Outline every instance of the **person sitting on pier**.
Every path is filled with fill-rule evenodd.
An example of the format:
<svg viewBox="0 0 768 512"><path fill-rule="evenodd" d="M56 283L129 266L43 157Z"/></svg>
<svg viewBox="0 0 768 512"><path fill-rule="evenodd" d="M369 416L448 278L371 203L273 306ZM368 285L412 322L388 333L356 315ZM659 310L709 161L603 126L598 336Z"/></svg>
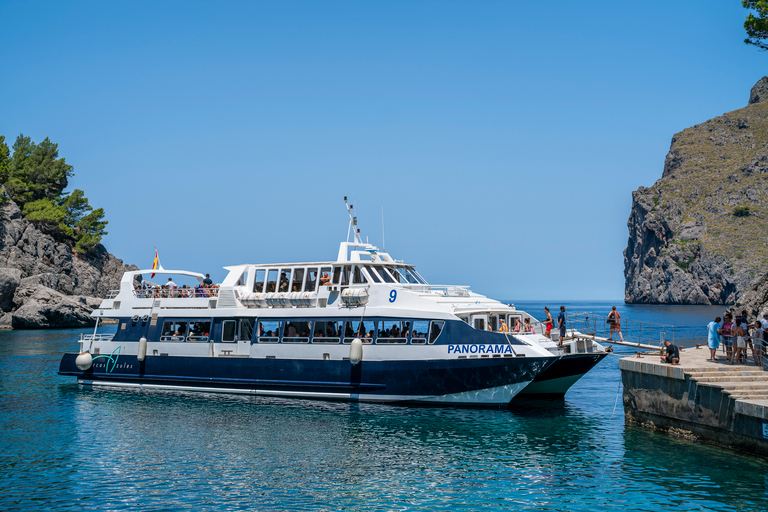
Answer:
<svg viewBox="0 0 768 512"><path fill-rule="evenodd" d="M660 358L661 362L670 364L675 365L679 364L680 359L679 348L669 340L665 340L664 343L666 347L666 355Z"/></svg>
<svg viewBox="0 0 768 512"><path fill-rule="evenodd" d="M719 347L721 330L720 326L721 318L718 316L711 322L707 325L708 339L708 347L710 351L710 360L715 362L716 358L716 352Z"/></svg>

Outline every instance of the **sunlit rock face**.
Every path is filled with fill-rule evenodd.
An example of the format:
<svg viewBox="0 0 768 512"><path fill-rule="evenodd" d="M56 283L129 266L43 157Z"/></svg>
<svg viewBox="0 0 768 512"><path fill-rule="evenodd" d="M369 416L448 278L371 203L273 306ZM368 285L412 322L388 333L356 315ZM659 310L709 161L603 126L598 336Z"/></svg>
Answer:
<svg viewBox="0 0 768 512"><path fill-rule="evenodd" d="M77 254L68 243L58 241L22 217L21 212L15 203L6 197L0 206L0 311L0 328L26 328L71 327L93 325L90 314L110 290L119 288L119 283L124 271L137 268L124 265L121 260L108 253L101 244L85 254Z"/></svg>
<svg viewBox="0 0 768 512"><path fill-rule="evenodd" d="M707 121L675 134L660 179L651 187L641 187L633 193L633 203L628 223L629 239L625 255L625 302L630 303L684 304L733 304L750 282L761 277L768 268L768 100L768 77L763 77L752 89L748 106Z"/></svg>

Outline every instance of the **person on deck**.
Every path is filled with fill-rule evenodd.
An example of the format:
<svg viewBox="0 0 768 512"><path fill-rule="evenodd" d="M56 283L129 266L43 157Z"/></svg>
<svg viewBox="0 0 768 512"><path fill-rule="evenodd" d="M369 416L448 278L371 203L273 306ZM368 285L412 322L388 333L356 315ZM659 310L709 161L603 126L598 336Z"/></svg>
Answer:
<svg viewBox="0 0 768 512"><path fill-rule="evenodd" d="M615 306L613 306L611 311L608 316L607 320L610 326L610 335L608 339L611 341L613 340L613 335L614 331L617 331L621 341L623 342L623 336L621 331L621 327L620 320L621 316L617 311Z"/></svg>
<svg viewBox="0 0 768 512"><path fill-rule="evenodd" d="M716 358L716 352L719 347L720 342L721 326L720 327L721 318L718 316L711 322L707 325L708 341L708 347L710 351L710 360L715 362Z"/></svg>
<svg viewBox="0 0 768 512"><path fill-rule="evenodd" d="M563 341L565 337L566 333L566 325L565 306L560 306L560 312L557 318L559 330L560 337L559 338L559 346L562 347Z"/></svg>
<svg viewBox="0 0 768 512"><path fill-rule="evenodd" d="M549 308L545 306L546 317L545 324L545 334L544 332L545 337L550 338L551 338L551 331L553 327L554 322L551 314Z"/></svg>
<svg viewBox="0 0 768 512"><path fill-rule="evenodd" d="M680 359L679 348L669 340L665 340L664 343L666 347L666 355L660 358L661 362L670 364L675 365L679 364Z"/></svg>
<svg viewBox="0 0 768 512"><path fill-rule="evenodd" d="M203 280L203 284L207 286L211 286L213 283L213 282L210 277L210 275L206 273L205 277Z"/></svg>

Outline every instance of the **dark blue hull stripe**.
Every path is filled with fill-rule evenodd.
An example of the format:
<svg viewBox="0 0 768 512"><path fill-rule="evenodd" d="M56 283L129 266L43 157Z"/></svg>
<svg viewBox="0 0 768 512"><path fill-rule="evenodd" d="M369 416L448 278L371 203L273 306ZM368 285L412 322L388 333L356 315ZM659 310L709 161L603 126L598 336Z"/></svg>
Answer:
<svg viewBox="0 0 768 512"><path fill-rule="evenodd" d="M547 358L500 358L398 361L364 361L354 366L347 361L188 357L176 356L148 356L142 364L134 356L122 355L114 362L99 360L89 371L80 371L75 364L76 354L64 354L58 374L75 376L84 380L141 384L169 385L294 392L398 395L405 397L439 396L529 382L554 359Z"/></svg>

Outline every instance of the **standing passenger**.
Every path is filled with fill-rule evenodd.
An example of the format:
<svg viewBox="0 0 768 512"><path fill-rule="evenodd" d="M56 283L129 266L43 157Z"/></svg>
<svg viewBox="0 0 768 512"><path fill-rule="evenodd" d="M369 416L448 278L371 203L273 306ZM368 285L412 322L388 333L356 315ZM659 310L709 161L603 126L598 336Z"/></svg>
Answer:
<svg viewBox="0 0 768 512"><path fill-rule="evenodd" d="M621 341L623 342L623 336L621 331L621 327L620 320L621 316L617 311L615 306L613 306L611 311L608 316L608 320L610 327L610 333L609 340L613 341L612 340L614 331L617 331Z"/></svg>
<svg viewBox="0 0 768 512"><path fill-rule="evenodd" d="M744 329L742 325L742 317L737 317L735 325L732 327L731 332L733 339L733 353L730 360L732 365L740 362L740 358L743 351L746 348L744 336Z"/></svg>
<svg viewBox="0 0 768 512"><path fill-rule="evenodd" d="M708 339L708 347L710 350L710 360L715 362L716 358L716 352L719 347L721 330L720 325L721 318L718 316L711 322L707 325Z"/></svg>
<svg viewBox="0 0 768 512"><path fill-rule="evenodd" d="M559 346L562 347L563 340L566 334L566 323L565 310L566 312L565 306L560 306L560 312L557 319L560 332Z"/></svg>
<svg viewBox="0 0 768 512"><path fill-rule="evenodd" d="M548 338L551 338L551 331L553 327L553 321L549 308L545 306L546 317L545 324L545 331L544 335Z"/></svg>

